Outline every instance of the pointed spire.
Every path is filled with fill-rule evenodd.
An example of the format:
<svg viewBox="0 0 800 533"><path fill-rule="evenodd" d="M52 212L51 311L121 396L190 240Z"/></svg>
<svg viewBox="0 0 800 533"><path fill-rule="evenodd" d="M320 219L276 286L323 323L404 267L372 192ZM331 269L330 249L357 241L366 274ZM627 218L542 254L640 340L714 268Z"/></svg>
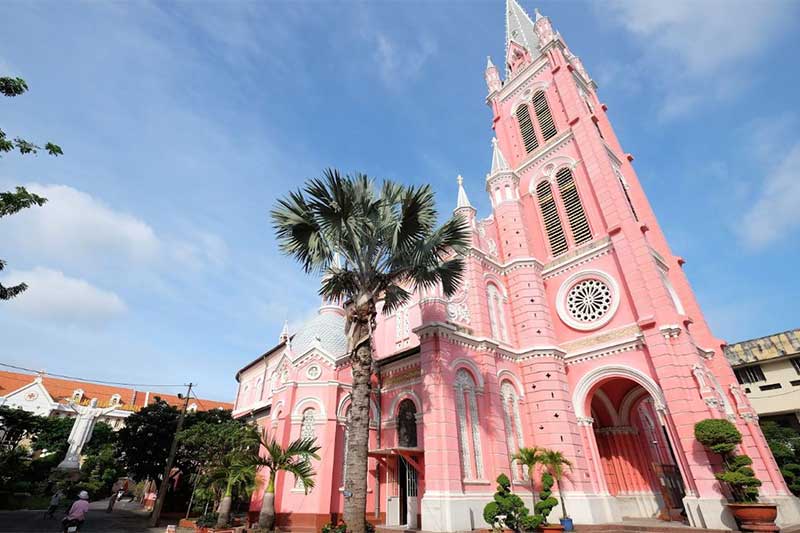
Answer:
<svg viewBox="0 0 800 533"><path fill-rule="evenodd" d="M497 139L493 137L492 141L493 151L491 169L490 175L493 175L499 172L511 170L509 166L499 147Z"/></svg>
<svg viewBox="0 0 800 533"><path fill-rule="evenodd" d="M281 342L287 342L287 344L290 337L288 321L286 319L279 338Z"/></svg>
<svg viewBox="0 0 800 533"><path fill-rule="evenodd" d="M532 57L538 56L539 46L539 40L534 29L534 23L516 0L507 0L506 7L506 58L508 54L509 41L513 41L527 49Z"/></svg>
<svg viewBox="0 0 800 533"><path fill-rule="evenodd" d="M457 204L456 209L467 208L472 208L464 188L463 185L463 179L461 175L458 175L457 179L458 187L458 191Z"/></svg>
<svg viewBox="0 0 800 533"><path fill-rule="evenodd" d="M539 21L540 19L544 18L539 11L538 8L535 8L535 21Z"/></svg>
<svg viewBox="0 0 800 533"><path fill-rule="evenodd" d="M496 68L496 67L492 61L491 56L487 56L487 64L486 68L487 70L489 69Z"/></svg>

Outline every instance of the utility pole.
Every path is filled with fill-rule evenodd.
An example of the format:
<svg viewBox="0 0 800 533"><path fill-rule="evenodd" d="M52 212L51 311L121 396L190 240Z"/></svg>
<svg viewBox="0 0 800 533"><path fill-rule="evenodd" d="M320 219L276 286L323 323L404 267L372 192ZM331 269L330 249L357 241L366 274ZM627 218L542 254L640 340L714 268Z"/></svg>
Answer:
<svg viewBox="0 0 800 533"><path fill-rule="evenodd" d="M149 527L156 527L163 505L167 490L169 479L177 449L177 437L182 428L193 384L189 382L187 392L182 409L180 413L174 437L173 438L162 481L160 485L157 497L149 522Z"/></svg>

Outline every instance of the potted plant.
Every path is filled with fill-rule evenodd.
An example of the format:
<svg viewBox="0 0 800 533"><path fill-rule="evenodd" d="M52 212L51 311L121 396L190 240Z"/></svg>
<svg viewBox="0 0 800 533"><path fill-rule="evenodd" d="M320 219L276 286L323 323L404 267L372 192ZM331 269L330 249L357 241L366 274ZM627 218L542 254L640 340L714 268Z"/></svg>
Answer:
<svg viewBox="0 0 800 533"><path fill-rule="evenodd" d="M516 453L512 455L511 459L523 467L527 469L528 481L529 479L532 502L532 506L535 506L534 483L534 474L536 465L540 462L540 454L543 450L537 447L521 447Z"/></svg>
<svg viewBox="0 0 800 533"><path fill-rule="evenodd" d="M540 451L538 458L538 462L542 464L547 471L554 478L556 489L559 489L560 482L565 472L565 467L571 469L572 463L559 451L545 449ZM564 498L562 494L560 500L562 512L560 523L564 531L574 531L572 519L568 517L565 507Z"/></svg>
<svg viewBox="0 0 800 533"><path fill-rule="evenodd" d="M492 501L485 506L483 513L484 520L491 526L493 531L497 532L507 528L515 533L528 532L535 530L541 524L541 517L537 515L530 515L529 511L520 497L512 493L510 489L510 479L504 474L500 474L497 478L497 488Z"/></svg>
<svg viewBox="0 0 800 533"><path fill-rule="evenodd" d="M542 531L560 531L564 528L560 525L548 524L547 519L554 506L558 505L558 499L552 496L552 489L554 482L554 477L548 471L542 472L541 483L541 490L539 496L539 500L535 507L536 517L540 518L540 522L539 526Z"/></svg>
<svg viewBox="0 0 800 533"><path fill-rule="evenodd" d="M739 455L734 452L742 440L742 435L733 423L725 419L706 419L697 423L694 428L695 438L708 450L721 456L723 471L715 473L715 477L729 488L732 502L727 505L743 530L770 531L764 527L772 526L774 531L779 531L774 522L777 516L777 505L758 502L759 487L762 482L753 474L751 457L743 454Z"/></svg>

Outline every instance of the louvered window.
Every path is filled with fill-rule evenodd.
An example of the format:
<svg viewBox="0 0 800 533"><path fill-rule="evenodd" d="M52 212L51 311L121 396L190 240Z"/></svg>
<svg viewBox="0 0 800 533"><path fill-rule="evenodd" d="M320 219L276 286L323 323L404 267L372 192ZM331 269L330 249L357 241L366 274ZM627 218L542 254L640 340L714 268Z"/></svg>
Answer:
<svg viewBox="0 0 800 533"><path fill-rule="evenodd" d="M574 181L572 173L568 168L564 167L557 172L556 176L561 197L575 244L581 244L590 241L592 237L591 231Z"/></svg>
<svg viewBox="0 0 800 533"><path fill-rule="evenodd" d="M546 181L541 183L537 186L537 196L544 223L545 229L550 246L552 255L557 256L566 251L568 246L558 213L550 184Z"/></svg>
<svg viewBox="0 0 800 533"><path fill-rule="evenodd" d="M523 103L517 108L516 113L517 119L519 123L520 131L525 147L527 153L530 153L538 147L538 142L530 115L528 105Z"/></svg>
<svg viewBox="0 0 800 533"><path fill-rule="evenodd" d="M543 91L539 91L533 95L534 108L544 141L547 141L555 136L557 132L545 95Z"/></svg>

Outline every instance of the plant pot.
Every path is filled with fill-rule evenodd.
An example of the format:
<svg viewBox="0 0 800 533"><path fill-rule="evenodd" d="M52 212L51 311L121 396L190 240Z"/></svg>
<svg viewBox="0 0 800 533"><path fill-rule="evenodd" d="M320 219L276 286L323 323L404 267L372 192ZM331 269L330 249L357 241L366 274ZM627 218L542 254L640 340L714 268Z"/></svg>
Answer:
<svg viewBox="0 0 800 533"><path fill-rule="evenodd" d="M766 503L730 503L726 505L730 510L742 529L745 531L780 531L774 523L777 516L777 505ZM775 529L767 529L770 525Z"/></svg>
<svg viewBox="0 0 800 533"><path fill-rule="evenodd" d="M563 531L564 527L560 524L547 524L545 525L541 525L539 526L539 530L543 532L558 532Z"/></svg>
<svg viewBox="0 0 800 533"><path fill-rule="evenodd" d="M560 521L561 526L562 526L564 531L573 531L574 529L573 522L572 518L561 518Z"/></svg>

